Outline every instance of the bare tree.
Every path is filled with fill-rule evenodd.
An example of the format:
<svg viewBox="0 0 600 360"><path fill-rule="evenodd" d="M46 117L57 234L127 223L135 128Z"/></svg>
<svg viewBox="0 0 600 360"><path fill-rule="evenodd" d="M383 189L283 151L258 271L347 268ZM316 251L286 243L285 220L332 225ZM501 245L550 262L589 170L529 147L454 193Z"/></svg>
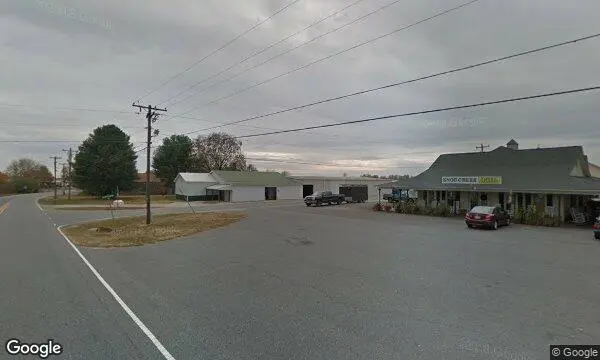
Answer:
<svg viewBox="0 0 600 360"><path fill-rule="evenodd" d="M199 136L194 142L194 170L204 172L209 172L215 170L247 170L245 155L242 152L242 143L229 134L220 132L222 133L214 133L207 136Z"/></svg>
<svg viewBox="0 0 600 360"><path fill-rule="evenodd" d="M42 165L36 161L31 159L26 158L22 158L17 160L13 160L9 165L6 170L7 174L12 177L25 177L32 174L39 170Z"/></svg>

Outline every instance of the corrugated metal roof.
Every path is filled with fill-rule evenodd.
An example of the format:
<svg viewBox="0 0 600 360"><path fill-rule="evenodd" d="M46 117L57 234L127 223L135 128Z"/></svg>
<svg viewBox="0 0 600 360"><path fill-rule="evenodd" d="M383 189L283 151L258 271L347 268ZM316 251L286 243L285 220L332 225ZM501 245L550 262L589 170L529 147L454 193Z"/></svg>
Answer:
<svg viewBox="0 0 600 360"><path fill-rule="evenodd" d="M218 183L218 181L214 176L209 173L179 173L179 176L181 176L185 182L201 182L214 183Z"/></svg>
<svg viewBox="0 0 600 360"><path fill-rule="evenodd" d="M600 179L589 177L578 177L570 175L571 171L578 166L587 171L587 161L581 146L514 150L502 146L489 152L446 154L439 156L428 170L410 179L399 181L398 187L415 189L450 190L473 190L473 185L453 184L442 184L440 179L444 176L502 176L502 185L475 185L478 191L540 191L566 192L570 191L579 192L600 192Z"/></svg>
<svg viewBox="0 0 600 360"><path fill-rule="evenodd" d="M244 186L298 186L300 184L294 180L284 176L282 174L275 172L242 171L232 171L219 170L210 172L222 183Z"/></svg>
<svg viewBox="0 0 600 360"><path fill-rule="evenodd" d="M322 180L345 181L363 181L384 182L389 182L391 179L374 178L366 177L340 177L320 176L292 176L291 179L304 180Z"/></svg>

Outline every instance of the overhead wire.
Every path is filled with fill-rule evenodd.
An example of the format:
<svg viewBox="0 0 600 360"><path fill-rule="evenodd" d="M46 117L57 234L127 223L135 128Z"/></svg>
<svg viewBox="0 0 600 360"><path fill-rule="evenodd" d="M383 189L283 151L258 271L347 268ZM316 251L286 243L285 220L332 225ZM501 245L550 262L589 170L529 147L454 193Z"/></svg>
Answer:
<svg viewBox="0 0 600 360"><path fill-rule="evenodd" d="M257 28L288 8L300 1L301 0L295 0L288 3L284 6L276 11L266 18L260 21L224 44L203 57L192 64L183 70L170 77L166 80L160 83L157 87L138 98L135 102L138 102L159 90L163 87L169 83L200 64L215 54L223 50L230 45L239 39Z"/></svg>
<svg viewBox="0 0 600 360"><path fill-rule="evenodd" d="M590 87L553 92L528 96L511 98L477 103L425 110L390 115L374 117L364 119L348 121L331 124L326 124L299 128L276 131L257 134L251 134L234 137L239 139L278 134L325 128L376 121L395 118L419 115L463 109L474 108L498 104L530 100L555 96L586 92L597 90L600 90L600 86L594 86Z"/></svg>
<svg viewBox="0 0 600 360"><path fill-rule="evenodd" d="M106 109L99 108L81 107L54 106L47 105L31 104L20 104L8 103L0 102L0 106L13 107L39 108L60 110L71 111L77 111L98 112L121 113L130 113L125 111Z"/></svg>
<svg viewBox="0 0 600 360"><path fill-rule="evenodd" d="M186 133L191 134L203 131L206 131L231 125L235 125L246 122L306 108L326 103L340 100L356 96L417 82L438 77L479 67L492 64L527 55L548 50L559 47L600 37L600 33L596 33L591 35L557 43L534 49L520 52L498 58L440 72L412 79L388 84L381 86L362 90L338 96L328 98L305 104L242 119L237 121L227 122L222 125L205 128ZM189 116L188 119L194 119Z"/></svg>
<svg viewBox="0 0 600 360"><path fill-rule="evenodd" d="M480 1L481 0L472 0L437 13L433 15L412 23L371 39L367 40L337 52L321 58L286 72L241 89L227 95L197 106L177 115L186 115L203 106L213 104L232 97L275 80L291 74L340 55L350 51L374 42L381 39L411 28L418 25L445 15Z"/></svg>
<svg viewBox="0 0 600 360"><path fill-rule="evenodd" d="M287 54L316 41L322 38L365 19L403 0L395 0L353 20L301 43L290 49L284 51L263 61L224 79L220 80L197 92L192 93L181 100L171 103L170 106L183 102L220 84L227 82L241 75L257 68ZM204 79L184 91L184 93L234 68L252 58L302 32L321 23L326 20L365 0L358 0L343 8L291 35L277 42L272 44L258 52L248 57L226 69L223 70L214 75ZM181 95L181 92L175 96Z"/></svg>
<svg viewBox="0 0 600 360"><path fill-rule="evenodd" d="M281 163L298 164L307 165L328 166L335 167L346 166L342 164L328 163L314 162L298 160L271 159L265 158L246 157L247 160L258 162L270 162ZM428 166L407 165L409 166L397 166L403 168L427 168Z"/></svg>

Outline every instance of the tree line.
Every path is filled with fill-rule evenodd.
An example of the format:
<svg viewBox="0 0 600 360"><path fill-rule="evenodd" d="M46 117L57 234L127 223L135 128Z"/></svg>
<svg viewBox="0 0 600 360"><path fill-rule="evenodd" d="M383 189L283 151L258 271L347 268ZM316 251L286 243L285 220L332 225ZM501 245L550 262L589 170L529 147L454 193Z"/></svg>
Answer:
<svg viewBox="0 0 600 360"><path fill-rule="evenodd" d="M23 158L11 161L5 171L0 173L0 193L26 193L37 192L41 189L50 188L54 181L54 177L48 168L44 165L32 159Z"/></svg>
<svg viewBox="0 0 600 360"><path fill-rule="evenodd" d="M91 135L79 146L72 168L72 180L75 186L91 195L99 195L114 193L116 189L124 191L131 190L137 177L136 161L138 157L129 136L115 125L106 125L95 129ZM152 160L152 172L168 186L172 187L177 174L181 172L209 172L215 170L240 170L257 171L256 167L246 162L246 158L242 150L242 143L234 137L224 132L211 133L213 134L199 136L193 139L185 135L173 135L164 139L154 152Z"/></svg>
<svg viewBox="0 0 600 360"><path fill-rule="evenodd" d="M113 194L117 191L127 191L133 189L138 173L136 165L138 156L128 134L114 124L97 127L79 146L72 163L71 178L72 185L90 195L100 195ZM152 158L152 171L166 186L173 187L176 176L183 172L210 172L215 170L258 171L254 165L248 163L245 155L242 150L242 142L233 136L223 132L217 132L192 138L186 135L173 135L164 139L156 148ZM46 166L29 159L19 159L10 163L5 173L0 173L0 185L17 192L36 192L43 188L52 187L54 180L53 176ZM381 179L406 179L409 175L390 175ZM61 171L62 179L68 179L68 169L65 165ZM376 175L362 174L368 177L380 177ZM289 172L280 172L288 177Z"/></svg>

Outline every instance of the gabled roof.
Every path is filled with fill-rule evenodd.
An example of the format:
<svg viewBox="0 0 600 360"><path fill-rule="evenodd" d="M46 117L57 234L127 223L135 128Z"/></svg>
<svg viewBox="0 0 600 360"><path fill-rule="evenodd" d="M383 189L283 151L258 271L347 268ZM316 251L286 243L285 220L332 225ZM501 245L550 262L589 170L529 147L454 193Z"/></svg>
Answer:
<svg viewBox="0 0 600 360"><path fill-rule="evenodd" d="M509 145L518 145L518 143L513 139L512 139L506 144Z"/></svg>
<svg viewBox="0 0 600 360"><path fill-rule="evenodd" d="M490 152L485 152L446 154L439 156L429 169L413 178L405 180L400 180L398 186L416 189L439 189L464 190L473 189L473 185L453 184L441 184L441 177L446 176L502 176L502 185L476 185L476 189L483 191L483 189L502 191L510 190L517 191L527 191L568 192L572 191L589 192L600 192L600 179L589 177L588 163L581 146L577 146L531 149L514 150L501 146ZM582 176L570 176L573 171L579 168Z"/></svg>
<svg viewBox="0 0 600 360"><path fill-rule="evenodd" d="M224 184L243 186L296 186L300 184L294 180L287 177L279 173L275 172L242 171L234 171L216 170L211 172L212 175L219 180L219 183Z"/></svg>
<svg viewBox="0 0 600 360"><path fill-rule="evenodd" d="M209 173L179 173L177 177L181 177L184 181L189 182L197 182L214 183L218 183L218 181L214 176Z"/></svg>
<svg viewBox="0 0 600 360"><path fill-rule="evenodd" d="M389 182L391 179L374 178L370 177L342 177L322 176L292 176L291 179L304 180L321 180L344 181L359 181L380 182Z"/></svg>

